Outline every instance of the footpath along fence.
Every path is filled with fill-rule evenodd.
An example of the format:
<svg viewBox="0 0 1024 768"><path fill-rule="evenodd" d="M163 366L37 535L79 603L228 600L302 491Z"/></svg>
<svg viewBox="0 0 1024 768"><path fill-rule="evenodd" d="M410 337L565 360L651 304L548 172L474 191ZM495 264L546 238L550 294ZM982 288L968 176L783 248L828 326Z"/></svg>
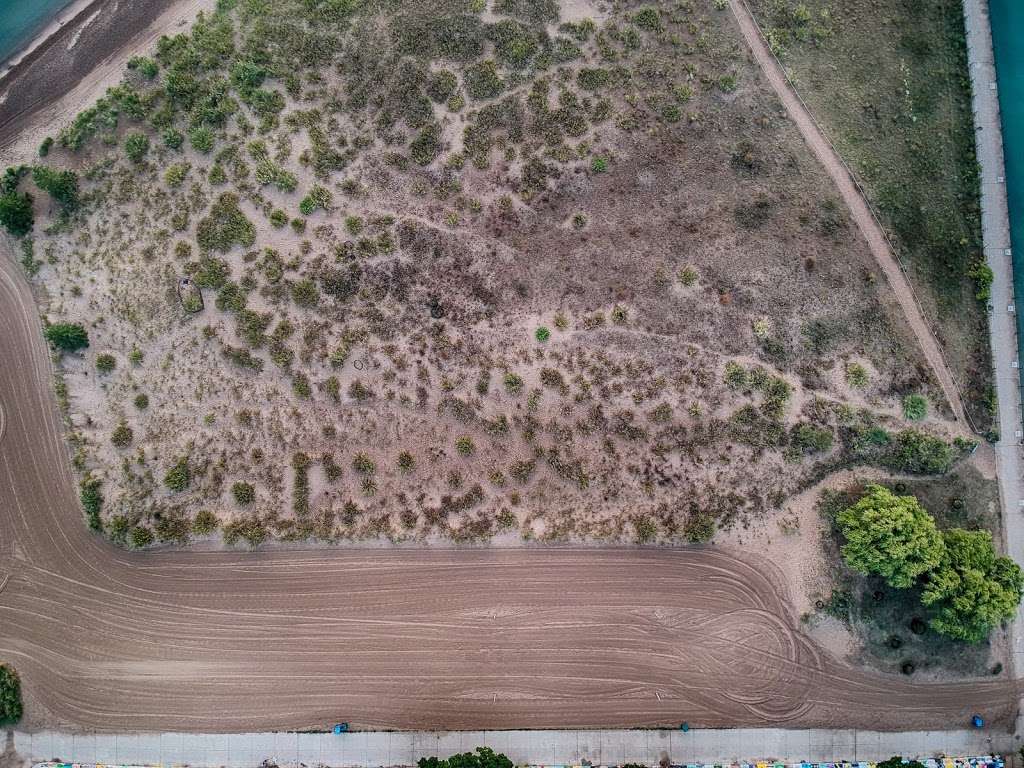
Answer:
<svg viewBox="0 0 1024 768"><path fill-rule="evenodd" d="M648 768L877 768L878 762L849 762L845 761L824 763L808 762L789 763L769 761L758 762L718 763L673 763L661 764ZM1003 758L996 756L981 756L961 758L930 758L919 761L927 768L1004 768ZM159 764L129 764L123 765L53 762L34 763L33 768L168 768ZM528 764L528 768L625 768L625 766L607 766L582 763L577 765L549 764ZM265 759L260 768L271 768L277 764ZM631 767L639 764L630 763ZM903 759L904 765L909 762Z"/></svg>

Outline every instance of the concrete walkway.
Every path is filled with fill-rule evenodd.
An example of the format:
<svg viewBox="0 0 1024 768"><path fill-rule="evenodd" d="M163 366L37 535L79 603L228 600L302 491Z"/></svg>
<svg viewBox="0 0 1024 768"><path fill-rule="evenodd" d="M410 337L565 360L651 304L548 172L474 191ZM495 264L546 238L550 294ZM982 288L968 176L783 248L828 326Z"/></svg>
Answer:
<svg viewBox="0 0 1024 768"><path fill-rule="evenodd" d="M891 733L845 730L738 729L734 730L621 730L497 731L441 733L423 732L356 732L338 736L318 733L70 735L50 732L14 734L14 747L22 759L33 762L59 760L85 763L181 765L238 768L254 768L267 760L280 766L319 765L366 767L413 765L419 757L444 756L486 745L507 755L518 765L614 765L633 763L655 766L664 759L674 764L752 762L760 759L799 762L876 761L899 754L905 757L972 756L1009 754L1015 742L1009 734L975 730Z"/></svg>
<svg viewBox="0 0 1024 768"><path fill-rule="evenodd" d="M981 169L982 223L985 257L994 274L989 323L998 407L999 440L996 447L1006 553L1019 563L1024 563L1024 491L1022 487L1021 406L1019 370L1014 367L1018 360L1018 346L1014 312L1013 271L998 96L987 0L963 0L970 72L973 89L973 102L978 158ZM1017 676L1024 673L1023 610L1019 608L1011 633L1013 667Z"/></svg>

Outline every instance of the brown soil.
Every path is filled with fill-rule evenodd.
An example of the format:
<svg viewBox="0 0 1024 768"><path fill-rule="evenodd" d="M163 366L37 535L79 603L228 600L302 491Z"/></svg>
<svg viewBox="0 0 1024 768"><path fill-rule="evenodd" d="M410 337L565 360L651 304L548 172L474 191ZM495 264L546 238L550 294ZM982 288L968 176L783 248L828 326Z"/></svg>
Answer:
<svg viewBox="0 0 1024 768"><path fill-rule="evenodd" d="M221 731L323 726L342 717L363 728L478 728L670 725L684 719L698 726L787 725L890 729L946 728L981 710L992 723L1010 726L1016 707L1014 686L992 681L927 685L855 671L820 650L801 633L772 566L710 550L568 549L369 551L299 551L256 554L201 553L131 554L116 552L81 526L59 418L49 387L50 366L28 290L8 260L0 261L0 300L7 332L0 336L0 357L23 363L0 368L0 403L8 417L0 457L0 565L15 574L0 596L0 653L17 663L29 695L26 726L97 730L147 729Z"/></svg>

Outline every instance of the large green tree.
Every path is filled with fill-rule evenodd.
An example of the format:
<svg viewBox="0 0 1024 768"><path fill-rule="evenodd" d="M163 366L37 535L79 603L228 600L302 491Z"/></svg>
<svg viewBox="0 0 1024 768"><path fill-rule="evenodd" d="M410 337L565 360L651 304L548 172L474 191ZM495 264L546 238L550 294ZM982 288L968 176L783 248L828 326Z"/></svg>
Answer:
<svg viewBox="0 0 1024 768"><path fill-rule="evenodd" d="M842 556L851 567L862 573L882 576L894 588L909 588L921 575L938 566L943 553L943 539L936 527L934 520L913 496L898 496L882 486L871 485L857 502L837 514L837 522L846 541L842 548Z"/></svg>
<svg viewBox="0 0 1024 768"><path fill-rule="evenodd" d="M56 323L47 326L44 331L44 335L51 345L58 350L71 352L89 347L88 335L82 324L72 323Z"/></svg>
<svg viewBox="0 0 1024 768"><path fill-rule="evenodd" d="M934 611L929 625L936 631L953 638L976 643L986 638L993 627L1014 615L1024 590L1024 575L1018 565L1008 557L997 557L993 548L991 534L987 531L968 531L960 529L951 529L943 533L945 544L944 553L938 567L928 576L922 595L922 602Z"/></svg>
<svg viewBox="0 0 1024 768"><path fill-rule="evenodd" d="M5 664L0 664L0 725L13 724L21 718L23 710L19 677L13 668Z"/></svg>

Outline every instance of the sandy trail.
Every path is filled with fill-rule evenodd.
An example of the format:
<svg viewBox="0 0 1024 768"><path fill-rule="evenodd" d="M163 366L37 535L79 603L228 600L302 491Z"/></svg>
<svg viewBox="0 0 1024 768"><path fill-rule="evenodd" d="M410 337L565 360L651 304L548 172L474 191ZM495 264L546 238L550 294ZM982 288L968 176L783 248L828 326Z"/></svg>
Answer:
<svg viewBox="0 0 1024 768"><path fill-rule="evenodd" d="M967 431L969 425L956 382L942 354L939 344L924 317L907 277L901 268L886 237L843 162L812 116L790 86L776 59L771 53L749 9L743 0L729 0L730 7L757 63L807 144L834 181L854 220L886 278L899 303L903 313L939 383L958 423Z"/></svg>
<svg viewBox="0 0 1024 768"><path fill-rule="evenodd" d="M6 429L0 447L0 572L12 574L0 597L0 656L21 669L30 704L26 726L97 730L244 731L315 727L346 719L358 727L446 729L611 726L671 726L685 720L699 726L836 726L875 729L925 729L961 726L973 711L983 711L991 722L1009 726L1016 710L1015 686L997 679L953 684L918 684L851 669L817 648L800 630L776 568L710 549L560 548L125 553L89 533L82 522L50 383L51 367L28 286L8 253L0 261L0 387Z"/></svg>

